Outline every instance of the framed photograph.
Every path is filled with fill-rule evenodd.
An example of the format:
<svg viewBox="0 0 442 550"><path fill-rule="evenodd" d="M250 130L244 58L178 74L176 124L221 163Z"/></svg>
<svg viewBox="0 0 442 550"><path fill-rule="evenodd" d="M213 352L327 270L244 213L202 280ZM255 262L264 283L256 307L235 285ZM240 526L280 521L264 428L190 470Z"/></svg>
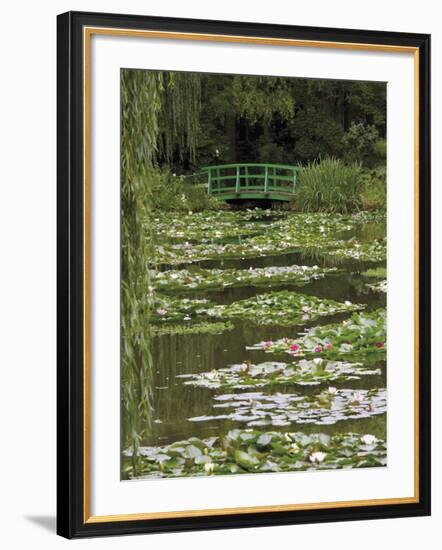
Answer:
<svg viewBox="0 0 442 550"><path fill-rule="evenodd" d="M430 502L430 36L419 34L71 12L58 16L58 533L67 538L428 515Z"/></svg>

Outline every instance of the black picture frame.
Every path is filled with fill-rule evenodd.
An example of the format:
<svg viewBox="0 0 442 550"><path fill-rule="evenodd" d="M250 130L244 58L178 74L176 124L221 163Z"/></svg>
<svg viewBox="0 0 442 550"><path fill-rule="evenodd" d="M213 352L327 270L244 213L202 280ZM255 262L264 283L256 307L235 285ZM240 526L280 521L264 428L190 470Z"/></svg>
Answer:
<svg viewBox="0 0 442 550"><path fill-rule="evenodd" d="M430 515L430 175L430 35L423 34L386 32L235 22L76 12L69 12L58 16L57 63L57 141L57 178L58 182L57 215L57 299L58 303L57 352L57 412L58 416L57 433L57 533L68 538L210 529L233 528ZM85 27L97 27L257 37L353 44L400 46L415 48L419 59L419 140L418 144L419 218L418 232L419 254L419 377L418 381L419 439L419 498L413 503L355 506L289 511L268 511L237 514L233 513L195 517L179 517L91 522L85 515L84 404L86 400L84 370L84 269L84 238L85 218L83 188L84 166L84 72L84 32Z"/></svg>

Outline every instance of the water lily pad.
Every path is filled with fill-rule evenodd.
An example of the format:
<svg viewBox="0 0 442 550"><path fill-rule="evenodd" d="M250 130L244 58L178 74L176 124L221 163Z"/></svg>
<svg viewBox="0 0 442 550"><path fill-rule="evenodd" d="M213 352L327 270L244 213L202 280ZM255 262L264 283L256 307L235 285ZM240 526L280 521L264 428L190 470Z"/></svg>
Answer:
<svg viewBox="0 0 442 550"><path fill-rule="evenodd" d="M331 387L320 392L310 395L277 393L272 395L258 392L216 395L213 408L220 412L202 417L193 417L188 419L193 422L199 422L220 419L226 419L243 423L249 426L288 426L292 424L304 424L327 425L334 424L343 420L365 418L386 413L386 389L361 390L341 389Z"/></svg>
<svg viewBox="0 0 442 550"><path fill-rule="evenodd" d="M371 242L361 242L353 238L346 241L335 242L331 244L330 248L327 252L328 255L340 258L364 261L378 262L385 261L386 257L386 239L375 240Z"/></svg>
<svg viewBox="0 0 442 550"><path fill-rule="evenodd" d="M152 328L153 334L158 336L171 335L200 334L210 334L214 335L233 330L235 325L231 322L227 321L228 322L204 322L189 324L161 324L153 325Z"/></svg>
<svg viewBox="0 0 442 550"><path fill-rule="evenodd" d="M205 241L213 239L221 239L241 235L253 235L260 231L256 221L267 219L277 219L286 215L284 212L265 209L254 209L242 211L225 210L219 211L178 213L170 212L157 212L154 218L149 221L151 230L157 238L170 239L187 239Z"/></svg>
<svg viewBox="0 0 442 550"><path fill-rule="evenodd" d="M261 294L251 298L238 301L228 305L219 305L207 309L207 315L211 317L220 317L228 319L241 319L250 321L257 324L286 326L303 324L321 317L349 311L364 309L365 305L348 302L342 303L327 299L323 299L312 296L286 291L277 292Z"/></svg>
<svg viewBox="0 0 442 550"><path fill-rule="evenodd" d="M361 433L337 433L331 436L320 433L309 435L299 432L262 431L254 429L233 430L223 437L217 437L210 446L205 439L207 454L190 459L185 454L181 457L169 456L171 447L178 448L186 441L160 447L143 447L139 448L140 462L137 476L145 478L156 477L208 476L213 475L257 473L262 472L288 472L312 470L331 470L345 468L358 468L381 467L386 465L386 451L385 442L371 434ZM126 461L124 470L129 478L133 477L130 459L130 452L125 452ZM162 457L160 461L155 457Z"/></svg>
<svg viewBox="0 0 442 550"><path fill-rule="evenodd" d="M167 291L173 291L218 290L230 287L253 286L266 286L286 284L301 286L313 280L319 279L330 273L336 272L338 268L324 268L317 266L292 265L288 266L275 266L260 268L238 269L202 269L198 268L178 270L157 271L153 273L153 284L158 290Z"/></svg>
<svg viewBox="0 0 442 550"><path fill-rule="evenodd" d="M386 348L386 313L383 308L369 313L364 312L355 314L350 318L340 323L329 324L312 328L293 339L287 337L274 341L262 341L246 349L253 350L261 350L272 353L287 353L295 357L301 356L342 359L342 355L346 355L352 360L371 357L375 359L384 359Z"/></svg>
<svg viewBox="0 0 442 550"><path fill-rule="evenodd" d="M387 280L382 280L378 282L371 284L366 284L366 287L375 292L382 293L386 293L387 291Z"/></svg>
<svg viewBox="0 0 442 550"><path fill-rule="evenodd" d="M387 271L385 267L375 267L377 268L372 268L365 271L360 274L365 277L374 278L385 279L387 275Z"/></svg>
<svg viewBox="0 0 442 550"><path fill-rule="evenodd" d="M301 360L293 363L275 362L270 361L254 365L247 361L240 364L234 364L229 367L196 374L179 375L176 377L185 379L184 384L194 386L216 389L243 389L292 384L303 386L312 386L327 383L345 382L351 380L356 380L365 375L380 375L382 370L364 368L361 363L348 363L340 361L329 361L319 358L312 360Z"/></svg>
<svg viewBox="0 0 442 550"><path fill-rule="evenodd" d="M154 324L165 324L180 321L191 321L216 318L226 320L243 319L258 324L270 324L286 326L303 324L323 316L328 316L340 313L362 309L366 306L362 304L354 304L348 301L342 303L330 300L288 291L275 292L262 294L226 305L216 305L212 302L204 298L183 298L174 296L158 295L155 302L155 310L150 321Z"/></svg>
<svg viewBox="0 0 442 550"><path fill-rule="evenodd" d="M180 321L191 321L202 316L207 315L207 310L215 305L208 300L203 298L183 298L172 296L165 296L157 295L155 299L154 310L152 313L151 321L153 324L158 323L162 324Z"/></svg>
<svg viewBox="0 0 442 550"><path fill-rule="evenodd" d="M385 243L380 241L372 243L359 242L354 239L339 239L339 235L344 234L363 223L361 216L320 213L301 213L287 212L281 214L281 219L264 227L262 232L256 235L251 234L239 242L234 243L210 242L210 237L224 238L231 235L240 235L242 230L240 225L236 230L230 226L228 231L221 224L217 230L217 220L213 220L211 224L206 220L201 222L200 230L190 223L188 233L184 220L179 233L175 230L174 236L189 239L179 243L164 242L158 245L155 252L156 261L163 264L176 265L217 258L249 258L279 254L313 248L328 254L333 249L337 249L333 254L338 258L349 258L372 261L380 261L385 258ZM170 230L165 230L165 235L171 235Z"/></svg>

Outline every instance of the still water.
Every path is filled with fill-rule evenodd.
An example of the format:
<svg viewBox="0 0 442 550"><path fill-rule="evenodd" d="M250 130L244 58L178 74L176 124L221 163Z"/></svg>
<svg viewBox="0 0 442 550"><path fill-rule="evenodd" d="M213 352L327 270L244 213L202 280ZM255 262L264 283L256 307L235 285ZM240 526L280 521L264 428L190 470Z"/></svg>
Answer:
<svg viewBox="0 0 442 550"><path fill-rule="evenodd" d="M304 326L292 327L262 326L246 321L234 322L234 330L215 335L211 334L180 334L155 336L153 344L154 385L154 422L151 437L143 442L144 445L162 445L193 436L202 438L223 434L235 427L246 427L244 423L227 420L209 420L201 422L191 422L189 418L215 414L214 397L224 392L211 389L185 385L179 375L205 372L250 360L253 364L271 360L290 362L290 356L265 354L261 351L247 351L246 347L264 340L276 340L283 337L293 338L305 328L343 320L348 314L322 318ZM270 287L275 291L284 289L342 302L346 300L367 305L366 312L385 306L385 294L369 291L360 273L367 269L385 264L355 261L346 261L340 264L339 272L311 282L301 287L288 285ZM294 253L243 259L220 259L203 261L196 264L205 269L220 268L234 268L243 269L272 266L309 265L332 267L337 263L329 258L314 254ZM369 433L386 440L386 417L382 415L352 420L342 420L333 425L293 424L288 427L275 427L269 429L324 433L349 432ZM188 297L204 297L219 304L227 304L267 292L270 288L250 286L214 291L185 292ZM374 365L381 369L381 374L350 381L340 386L351 389L386 388L386 376L385 361ZM385 236L385 226L381 224L366 224L345 237L356 236L360 239L366 241ZM301 393L305 395L317 391L318 387L278 386L278 389L265 389L266 393ZM265 231L266 223L256 221L257 231ZM181 264L174 269L185 269L187 264ZM170 266L161 266L166 270Z"/></svg>

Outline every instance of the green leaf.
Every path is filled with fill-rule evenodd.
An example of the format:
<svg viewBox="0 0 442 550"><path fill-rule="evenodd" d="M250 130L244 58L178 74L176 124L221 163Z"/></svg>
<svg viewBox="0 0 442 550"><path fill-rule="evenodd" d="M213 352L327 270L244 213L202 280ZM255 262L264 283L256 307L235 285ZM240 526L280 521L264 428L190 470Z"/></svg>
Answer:
<svg viewBox="0 0 442 550"><path fill-rule="evenodd" d="M197 447L202 451L204 451L204 450L207 446L202 440L196 437L192 437L187 440L194 446Z"/></svg>
<svg viewBox="0 0 442 550"><path fill-rule="evenodd" d="M195 458L195 464L200 464L211 463L212 461L211 457L210 457L207 455L200 455Z"/></svg>
<svg viewBox="0 0 442 550"><path fill-rule="evenodd" d="M254 469L260 463L258 459L241 450L236 450L234 456L236 461L238 465L248 470Z"/></svg>
<svg viewBox="0 0 442 550"><path fill-rule="evenodd" d="M189 457L190 458L195 458L200 456L203 454L200 448L194 445L188 445L186 448L186 453Z"/></svg>
<svg viewBox="0 0 442 550"><path fill-rule="evenodd" d="M272 435L268 433L263 433L257 440L257 444L263 446L268 446L272 439Z"/></svg>

